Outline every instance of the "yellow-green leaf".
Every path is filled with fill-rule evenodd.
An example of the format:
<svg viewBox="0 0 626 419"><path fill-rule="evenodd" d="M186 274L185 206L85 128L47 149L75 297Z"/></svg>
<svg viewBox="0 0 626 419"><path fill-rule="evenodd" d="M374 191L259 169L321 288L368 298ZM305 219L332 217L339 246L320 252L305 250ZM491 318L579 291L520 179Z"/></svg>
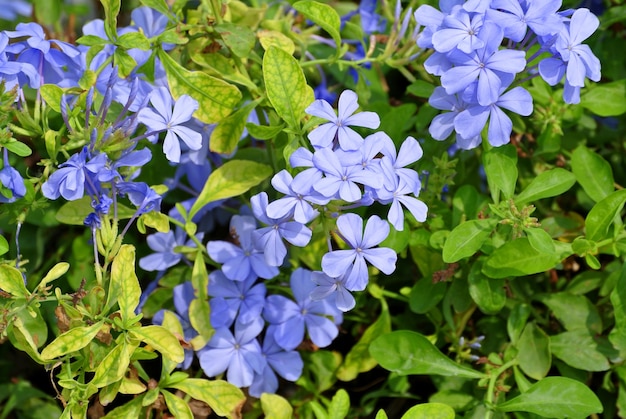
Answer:
<svg viewBox="0 0 626 419"><path fill-rule="evenodd" d="M255 34L250 28L237 24L225 22L213 26L213 28L221 37L225 44L232 52L235 55L242 58L246 58L254 46L255 42Z"/></svg>
<svg viewBox="0 0 626 419"><path fill-rule="evenodd" d="M230 114L233 109L241 100L241 92L234 86L226 82L199 71L190 71L184 68L168 55L165 51L159 50L158 55L165 69L173 97L177 98L184 94L188 95L195 99L199 105L198 109L195 111L194 116L203 122L208 124L218 122Z"/></svg>
<svg viewBox="0 0 626 419"><path fill-rule="evenodd" d="M217 125L211 134L210 148L212 152L229 154L235 151L244 129L247 119L249 115L261 100L259 99L248 104L227 117L218 122Z"/></svg>
<svg viewBox="0 0 626 419"><path fill-rule="evenodd" d="M69 263L65 262L60 262L55 265L44 277L38 286L39 287L45 287L48 283L57 279L66 273L70 267Z"/></svg>
<svg viewBox="0 0 626 419"><path fill-rule="evenodd" d="M111 276L108 299L106 307L110 307L115 303L116 299L119 304L121 317L124 322L134 318L135 316L135 310L138 305L141 294L141 289L135 271L135 249L133 245L124 244L120 249L113 261L111 269Z"/></svg>
<svg viewBox="0 0 626 419"><path fill-rule="evenodd" d="M402 417L402 419L455 419L455 410L446 404L440 403L425 403L411 407Z"/></svg>
<svg viewBox="0 0 626 419"><path fill-rule="evenodd" d="M245 395L240 389L225 381L221 380L209 380L193 378L186 379L171 386L183 392L195 399L203 401L209 405L217 415L222 416L235 417L239 417L241 410L246 399Z"/></svg>
<svg viewBox="0 0 626 419"><path fill-rule="evenodd" d="M294 57L278 47L272 46L266 51L263 60L263 74L268 98L279 116L284 119L292 129L298 130L300 125L300 121L304 115L304 111L314 100L313 90L307 84L303 71Z"/></svg>
<svg viewBox="0 0 626 419"><path fill-rule="evenodd" d="M89 344L95 337L100 330L103 324L103 320L93 325L78 327L72 329L60 335L42 350L41 357L46 360L50 360L80 350Z"/></svg>
<svg viewBox="0 0 626 419"><path fill-rule="evenodd" d="M304 0L293 3L293 8L318 25L328 33L332 37L335 42L336 47L336 51L340 51L341 42L340 33L340 18L336 10L329 5L310 0Z"/></svg>
<svg viewBox="0 0 626 419"><path fill-rule="evenodd" d="M63 92L62 88L54 84L45 84L41 86L39 90L42 97L45 101L47 105L57 112L61 114L61 103Z"/></svg>
<svg viewBox="0 0 626 419"><path fill-rule="evenodd" d="M287 36L280 32L272 30L261 30L257 32L260 43L265 50L268 50L272 45L279 48L291 55L295 52L295 45L293 41Z"/></svg>
<svg viewBox="0 0 626 419"><path fill-rule="evenodd" d="M103 419L118 419L137 418L141 418L142 405L142 401L143 397L136 397L136 398L112 410L105 415Z"/></svg>
<svg viewBox="0 0 626 419"><path fill-rule="evenodd" d="M209 203L219 200L241 195L260 183L272 174L272 170L269 166L251 161L237 160L231 160L212 172L188 215L190 219L203 207Z"/></svg>
<svg viewBox="0 0 626 419"><path fill-rule="evenodd" d="M136 345L130 345L122 339L122 342L112 349L105 357L97 367L95 373L94 377L91 383L99 388L106 386L121 380L124 376L130 363L130 358L136 347Z"/></svg>
<svg viewBox="0 0 626 419"><path fill-rule="evenodd" d="M293 409L289 403L286 399L276 394L263 393L260 398L263 412L266 419L288 419L292 418L293 414Z"/></svg>
<svg viewBox="0 0 626 419"><path fill-rule="evenodd" d="M165 357L179 363L183 362L184 358L184 351L178 339L170 332L162 326L151 325L138 328L134 328L131 332L134 337L146 343L159 352Z"/></svg>
<svg viewBox="0 0 626 419"><path fill-rule="evenodd" d="M161 390L161 393L164 397L167 406L170 412L175 418L180 419L193 419L194 416L189 406L184 400L165 390Z"/></svg>
<svg viewBox="0 0 626 419"><path fill-rule="evenodd" d="M5 264L0 264L0 289L10 294L15 297L26 297L30 295L30 293L26 288L24 284L24 279L20 271L12 266Z"/></svg>
<svg viewBox="0 0 626 419"><path fill-rule="evenodd" d="M170 230L170 225L168 216L160 212L156 211L150 211L150 212L142 214L140 218L144 225L151 227L162 233L168 233Z"/></svg>

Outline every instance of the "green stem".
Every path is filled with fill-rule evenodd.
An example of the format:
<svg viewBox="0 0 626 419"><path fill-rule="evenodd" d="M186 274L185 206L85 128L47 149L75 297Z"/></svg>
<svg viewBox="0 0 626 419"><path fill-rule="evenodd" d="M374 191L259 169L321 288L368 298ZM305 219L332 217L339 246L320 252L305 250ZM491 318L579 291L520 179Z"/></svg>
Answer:
<svg viewBox="0 0 626 419"><path fill-rule="evenodd" d="M485 415L485 419L492 419L494 412L493 408L494 406L494 393L496 382L500 375L510 368L518 363L518 359L514 359L506 363L496 370L490 374L490 377L486 397L485 401L487 406L489 409Z"/></svg>

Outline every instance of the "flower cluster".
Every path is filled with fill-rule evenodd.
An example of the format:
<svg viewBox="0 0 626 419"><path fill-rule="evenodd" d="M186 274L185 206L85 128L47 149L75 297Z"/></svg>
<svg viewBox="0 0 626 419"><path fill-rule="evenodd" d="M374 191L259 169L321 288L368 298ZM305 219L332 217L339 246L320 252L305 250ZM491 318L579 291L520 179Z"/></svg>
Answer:
<svg viewBox="0 0 626 419"><path fill-rule="evenodd" d="M588 9L558 12L562 1L528 0L524 1L512 0L454 0L440 3L441 11L424 4L414 14L415 18L424 28L417 41L420 47L435 50L425 63L425 70L441 78L441 88L436 88L429 101L433 107L447 112L436 117L430 125L430 133L436 140L445 140L455 131L457 145L463 149L472 149L480 144L482 131L489 120L487 138L490 144L498 146L508 143L512 128L512 122L503 109L525 116L531 115L533 106L531 95L521 86L511 87L519 74L526 72L529 77L541 76L550 86L564 81L564 99L566 103L578 103L580 90L586 78L596 81L600 80L600 63L587 45L581 44L598 28L598 20Z"/></svg>
<svg viewBox="0 0 626 419"><path fill-rule="evenodd" d="M369 279L368 264L388 275L394 271L397 255L393 250L379 246L390 232L390 223L400 231L405 225L403 206L419 221L426 221L427 206L417 199L421 185L416 171L408 167L422 156L422 149L414 138L403 141L399 153L390 137L380 131L364 138L352 127L379 128L379 116L372 112L355 113L359 107L356 94L348 90L340 95L337 115L329 103L319 99L306 109L306 113L325 119L308 136L313 150L304 147L295 151L289 160L295 174L287 170L280 171L271 180L272 187L284 195L271 202L266 191L250 197L250 207L230 219L229 240L210 240L207 245L208 255L222 267L210 273L208 291L212 325L216 331L214 336L197 354L204 372L210 377L225 373L228 381L240 387L248 387L251 395L276 391L277 375L294 382L302 371L302 360L297 349L306 337L317 347L327 347L336 337L345 312L356 306L351 292L365 290ZM264 282L278 277L292 246L305 247L312 241L314 227L325 226L329 249L321 260L321 270L296 269L289 278L291 296L269 293ZM141 259L140 266L152 270L160 270L179 262L182 256L174 248L183 244L182 230L179 235L158 233L149 237L148 245L158 253ZM390 205L389 222L375 215L366 220L349 210L375 203ZM187 320L186 305L175 304L183 326ZM331 236L335 239L338 248L331 247Z"/></svg>

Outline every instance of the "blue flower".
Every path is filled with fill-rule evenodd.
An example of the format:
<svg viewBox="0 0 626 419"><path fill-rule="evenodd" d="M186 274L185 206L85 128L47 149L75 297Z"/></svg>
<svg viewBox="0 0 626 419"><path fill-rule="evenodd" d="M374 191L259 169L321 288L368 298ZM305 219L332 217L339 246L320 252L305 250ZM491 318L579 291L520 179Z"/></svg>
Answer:
<svg viewBox="0 0 626 419"><path fill-rule="evenodd" d="M301 172L296 178L303 176L307 177L307 181L305 185L300 185L294 182L294 178L290 175L288 171L283 169L273 177L271 182L273 187L278 191L285 194L286 196L268 204L266 211L267 216L274 219L288 218L293 216L294 220L300 223L305 224L314 219L319 213L310 203L325 205L330 200L311 190L311 186L308 182L312 177L304 174L306 172ZM321 179L321 172L317 169L313 170L319 172L319 176L313 176L312 178L317 180Z"/></svg>
<svg viewBox="0 0 626 419"><path fill-rule="evenodd" d="M389 224L375 215L370 217L363 232L363 219L355 214L349 213L338 216L337 223L338 235L352 248L345 250L336 250L325 254L322 259L322 271L334 279L346 274L345 288L352 291L362 291L368 284L368 271L366 261L370 263L387 275L391 274L395 269L397 254L390 248L374 248L388 236L390 229Z"/></svg>
<svg viewBox="0 0 626 419"><path fill-rule="evenodd" d="M477 36L483 24L483 16L479 14L475 14L472 16L466 11L462 9L458 9L455 13L444 18L440 29L432 35L432 40L434 48L437 52L445 53L451 51L456 48L465 53L469 54L476 49L484 47L485 43Z"/></svg>
<svg viewBox="0 0 626 419"><path fill-rule="evenodd" d="M510 84L515 74L520 72L526 67L525 53L521 51L507 50L497 50L503 38L502 29L491 22L485 22L480 33L480 38L485 41L485 46L476 50L469 54L457 50L451 51L448 57L455 65L441 76L441 82L447 93L452 94L465 90L477 81L477 96L479 104L487 106L496 101L502 84Z"/></svg>
<svg viewBox="0 0 626 419"><path fill-rule="evenodd" d="M85 182L88 181L91 188L90 195L97 195L96 175L104 169L107 161L105 154L100 154L93 158L88 163L89 153L85 146L80 153L75 154L66 162L59 165L59 169L54 172L42 186L42 191L44 196L49 199L56 199L60 196L69 201L79 199L83 197L85 188Z"/></svg>
<svg viewBox="0 0 626 419"><path fill-rule="evenodd" d="M337 278L332 278L323 272L319 271L314 271L311 275L311 279L316 285L310 295L312 300L318 300L329 299L334 300L338 309L344 312L349 311L355 307L356 303L355 299L345 286L345 274Z"/></svg>
<svg viewBox="0 0 626 419"><path fill-rule="evenodd" d="M267 362L263 372L254 376L254 380L249 389L250 396L259 397L264 393L275 393L278 388L278 381L276 373L286 380L294 382L301 376L303 368L303 361L298 351L286 351L275 342L274 335L276 326L270 325L267 329L263 342L262 353Z"/></svg>
<svg viewBox="0 0 626 419"><path fill-rule="evenodd" d="M337 310L326 300L314 301L309 297L315 286L311 279L311 271L299 267L292 274L290 280L290 286L293 292L295 302L281 295L271 295L267 297L264 312L265 319L271 324L276 325L273 336L279 346L286 350L293 350L304 340L305 328L314 344L320 347L328 346L338 334L337 325L328 318L335 315Z"/></svg>
<svg viewBox="0 0 626 419"><path fill-rule="evenodd" d="M21 0L0 0L0 18L5 20L12 21L16 19L18 15L25 16L30 16L32 12L32 5L25 1Z"/></svg>
<svg viewBox="0 0 626 419"><path fill-rule="evenodd" d="M528 26L536 34L542 36L559 32L562 25L561 20L556 13L561 6L561 0L536 0L524 2L517 0L494 0L491 5L491 9L486 12L487 17L504 29L504 35L508 38L516 42L521 42L526 34Z"/></svg>
<svg viewBox="0 0 626 419"><path fill-rule="evenodd" d="M13 202L26 195L26 189L24 181L22 177L17 170L12 167L9 162L7 149L3 148L4 159L3 157L4 165L0 172L0 182L3 187L0 194L0 203L8 203Z"/></svg>
<svg viewBox="0 0 626 419"><path fill-rule="evenodd" d="M209 276L209 280L208 295L212 297L210 300L211 312L211 324L214 328L225 327L229 327L237 320L238 323L247 324L252 322L259 318L262 312L265 302L266 288L263 283L255 284L257 278L253 274L242 281L234 281L227 278L221 270L215 270Z"/></svg>
<svg viewBox="0 0 626 419"><path fill-rule="evenodd" d="M183 254L176 251L176 247L181 246L196 247L194 240L187 240L187 233L181 228L177 227L175 231L170 230L166 233L158 232L147 237L147 244L155 253L144 257L139 260L139 266L146 271L164 271L168 268L177 264L183 259ZM201 240L203 235L201 232L197 237Z"/></svg>
<svg viewBox="0 0 626 419"><path fill-rule="evenodd" d="M198 107L198 103L194 99L187 95L181 95L177 101L172 104L172 96L167 88L161 87L153 92L150 97L150 101L154 109L146 108L142 109L139 113L139 121L148 127L155 134L166 130L166 134L163 145L163 150L168 160L176 163L180 162L181 148L179 141L183 141L190 150L199 150L202 146L202 135L188 127L181 125L191 120L193 114Z"/></svg>
<svg viewBox="0 0 626 419"><path fill-rule="evenodd" d="M227 277L232 280L242 281L247 279L252 274L265 279L269 279L278 275L278 268L268 265L265 259L263 252L255 246L252 234L256 227L256 222L254 218L250 216L242 216L236 215L232 217L230 227L232 237L239 245L224 241L210 241L207 245L208 254L215 261L222 264L222 270Z"/></svg>
<svg viewBox="0 0 626 419"><path fill-rule="evenodd" d="M454 121L455 130L464 138L478 137L489 119L489 125L487 138L490 144L494 146L500 146L509 143L512 130L512 121L504 112L501 107L525 116L531 115L533 109L532 98L529 92L523 88L518 86L503 94L501 88L499 97L492 103L487 106L483 106L479 104L474 104L468 105L466 109L458 114Z"/></svg>
<svg viewBox="0 0 626 419"><path fill-rule="evenodd" d="M348 202L354 202L359 200L363 196L357 183L374 188L379 188L382 184L382 178L377 176L371 176L371 171L365 170L361 165L343 166L337 155L331 149L323 148L316 151L313 157L313 161L316 167L324 172L325 177L313 185L314 190L318 192L323 196L330 199L339 198ZM359 151L353 152L355 161L360 159L361 155Z"/></svg>
<svg viewBox="0 0 626 419"><path fill-rule="evenodd" d="M253 231L253 237L258 247L263 248L265 259L268 265L273 266L281 266L287 253L283 239L296 246L305 247L311 239L312 233L304 224L294 221L290 221L290 218L285 217L276 219L271 218L267 215L268 199L267 193L263 192L256 195L251 198L251 205L255 218L268 226Z"/></svg>
<svg viewBox="0 0 626 419"><path fill-rule="evenodd" d="M340 96L338 106L338 114L337 116L329 103L323 100L316 100L304 111L308 114L322 118L331 122L320 125L309 133L308 137L312 145L317 148L330 147L337 137L340 147L345 150L357 150L361 145L364 139L348 126L358 126L376 129L380 124L380 118L375 112L362 112L355 114L354 113L359 107L357 94L350 90L345 90Z"/></svg>
<svg viewBox="0 0 626 419"><path fill-rule="evenodd" d="M260 317L251 323L244 325L236 322L234 336L228 328L217 328L213 336L206 346L198 352L201 367L207 376L212 377L216 376L227 370L227 380L232 384L238 387L247 387L251 385L255 374L261 374L266 366L266 361L262 354L261 348L256 338L262 330L264 323Z"/></svg>
<svg viewBox="0 0 626 419"><path fill-rule="evenodd" d="M127 195L130 200L137 208L137 216L152 211L159 211L162 198L161 196L144 182L118 182L117 186L120 192Z"/></svg>

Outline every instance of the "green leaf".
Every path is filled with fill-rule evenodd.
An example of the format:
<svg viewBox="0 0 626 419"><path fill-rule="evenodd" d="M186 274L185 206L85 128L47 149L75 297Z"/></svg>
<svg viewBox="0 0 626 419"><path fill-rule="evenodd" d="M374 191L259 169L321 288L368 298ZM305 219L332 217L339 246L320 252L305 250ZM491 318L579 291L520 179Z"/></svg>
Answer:
<svg viewBox="0 0 626 419"><path fill-rule="evenodd" d="M407 87L407 92L415 96L423 98L429 98L432 94L435 88L434 85L423 80L417 79L412 84Z"/></svg>
<svg viewBox="0 0 626 419"><path fill-rule="evenodd" d="M248 104L227 117L218 122L215 128L211 134L210 150L217 153L222 153L229 154L235 151L244 129L246 122L251 111L253 111L260 101L260 99Z"/></svg>
<svg viewBox="0 0 626 419"><path fill-rule="evenodd" d="M203 401L208 404L215 413L220 416L240 417L242 408L246 400L244 393L239 389L233 385L223 380L213 380L209 381L204 379L189 378L178 383L172 384L172 387L182 391L195 399Z"/></svg>
<svg viewBox="0 0 626 419"><path fill-rule="evenodd" d="M492 278L505 278L511 276L524 276L547 271L553 268L560 262L560 258L558 254L543 253L538 251L532 246L527 238L520 238L506 243L501 247L496 249L487 259L483 267L483 273Z"/></svg>
<svg viewBox="0 0 626 419"><path fill-rule="evenodd" d="M341 419L346 418L348 414L350 409L350 399L348 393L343 389L339 389L332 399L328 409L329 413L328 418L331 419Z"/></svg>
<svg viewBox="0 0 626 419"><path fill-rule="evenodd" d="M426 313L438 305L443 298L448 288L446 282L441 282L433 283L433 279L430 277L425 277L419 279L412 288L409 297L409 304L411 311L418 314L422 314Z"/></svg>
<svg viewBox="0 0 626 419"><path fill-rule="evenodd" d="M554 356L560 359L570 366L586 371L605 371L609 369L610 365L606 357L598 349L598 345L594 340L587 330L579 330L569 331L550 337L550 347Z"/></svg>
<svg viewBox="0 0 626 419"><path fill-rule="evenodd" d="M194 419L194 416L188 404L184 400L165 390L160 391L164 398L168 409L173 416L173 417L181 419Z"/></svg>
<svg viewBox="0 0 626 419"><path fill-rule="evenodd" d="M210 203L219 200L241 195L267 178L272 174L272 170L269 166L251 161L237 160L231 160L212 172L204 186L196 201L189 212L189 219L191 219L201 208Z"/></svg>
<svg viewBox="0 0 626 419"><path fill-rule="evenodd" d="M532 227L524 229L530 244L533 248L539 252L551 254L555 253L556 249L553 241L550 235L544 230L541 228Z"/></svg>
<svg viewBox="0 0 626 419"><path fill-rule="evenodd" d="M104 28L106 34L109 39L113 41L117 39L117 18L119 14L121 7L121 0L100 0L103 7L105 13Z"/></svg>
<svg viewBox="0 0 626 419"><path fill-rule="evenodd" d="M621 268L617 281L613 290L610 295L611 304L613 305L613 314L615 318L615 326L609 335L609 339L614 346L619 350L621 354L626 354L626 263L624 263Z"/></svg>
<svg viewBox="0 0 626 419"><path fill-rule="evenodd" d="M247 27L227 22L213 25L214 30L218 33L224 42L224 43L232 52L235 55L242 58L247 58L255 43L256 39L254 32Z"/></svg>
<svg viewBox="0 0 626 419"><path fill-rule="evenodd" d="M99 388L106 386L119 381L124 377L130 363L132 353L133 353L137 345L131 345L121 338L121 342L111 350L97 366L93 380L89 383Z"/></svg>
<svg viewBox="0 0 626 419"><path fill-rule="evenodd" d="M271 125L269 126L259 125L252 123L246 123L245 127L248 131L249 135L259 140L265 140L274 139L284 128L284 124L276 125L277 126Z"/></svg>
<svg viewBox="0 0 626 419"><path fill-rule="evenodd" d="M125 49L130 49L137 48L141 50L145 51L149 50L151 46L150 42L142 32L129 32L122 35L117 39L116 44L120 46Z"/></svg>
<svg viewBox="0 0 626 419"><path fill-rule="evenodd" d="M601 240L607 238L607 234L609 227L615 218L620 212L626 201L626 190L622 189L611 193L595 204L589 212L585 220L585 229L587 238L594 241Z"/></svg>
<svg viewBox="0 0 626 419"><path fill-rule="evenodd" d="M64 4L62 0L33 0L33 10L35 15L36 21L42 24L51 26L59 23Z"/></svg>
<svg viewBox="0 0 626 419"><path fill-rule="evenodd" d="M339 15L331 6L316 1L305 0L294 3L292 7L303 15L326 31L332 38L335 42L335 47L338 55L341 47L340 27L341 23Z"/></svg>
<svg viewBox="0 0 626 419"><path fill-rule="evenodd" d="M191 342L194 347L202 348L210 340L214 333L214 330L210 323L210 306L208 300L207 290L208 286L208 276L202 253L199 251L194 262L192 274L192 282L196 298L191 301L189 308L189 320L192 326L199 334Z"/></svg>
<svg viewBox="0 0 626 419"><path fill-rule="evenodd" d="M379 409L376 414L375 419L388 419L388 417L386 413L383 409Z"/></svg>
<svg viewBox="0 0 626 419"><path fill-rule="evenodd" d="M143 396L139 396L112 410L105 415L103 419L118 419L137 418L141 417L142 408Z"/></svg>
<svg viewBox="0 0 626 419"><path fill-rule="evenodd" d="M483 155L483 162L487 179L494 203L500 202L499 194L501 191L505 199L512 198L514 193L518 175L517 164L517 151L511 144L499 147L493 148Z"/></svg>
<svg viewBox="0 0 626 419"><path fill-rule="evenodd" d="M263 393L260 398L261 402L262 409L266 419L291 419L293 414L293 409L288 401L284 398L277 394Z"/></svg>
<svg viewBox="0 0 626 419"><path fill-rule="evenodd" d="M6 149L17 155L21 157L26 157L32 155L32 150L25 144L19 141L11 139L9 141L2 144Z"/></svg>
<svg viewBox="0 0 626 419"><path fill-rule="evenodd" d="M486 202L486 198L478 192L473 185L463 185L455 192L452 202L453 209L452 218L452 226L458 226L462 221L476 219L480 211Z"/></svg>
<svg viewBox="0 0 626 419"><path fill-rule="evenodd" d="M423 335L409 331L396 331L380 336L370 344L370 352L383 368L401 375L418 374L428 375L432 374L476 379L485 378L484 374L459 364L453 361L442 353Z"/></svg>
<svg viewBox="0 0 626 419"><path fill-rule="evenodd" d="M190 71L185 69L166 53L159 49L158 55L165 69L167 77L173 95L177 100L181 95L186 94L195 99L200 107L194 112L194 116L203 122L208 124L218 122L230 114L233 109L241 100L241 92L234 86L226 82L199 71Z"/></svg>
<svg viewBox="0 0 626 419"><path fill-rule="evenodd" d="M131 245L126 244L121 246L120 250L113 260L111 268L111 278L109 288L109 292L106 307L110 308L114 305L116 300L119 304L122 321L125 323L135 318L135 310L139 303L141 295L141 288L135 272L135 248Z"/></svg>
<svg viewBox="0 0 626 419"><path fill-rule="evenodd" d="M22 320L19 316L13 320L13 328L9 328L8 336L13 344L16 348L27 353L34 360L42 365L47 363L40 355L38 351L38 343L39 346L45 342L35 342L35 338L33 335L31 325L22 321Z"/></svg>
<svg viewBox="0 0 626 419"><path fill-rule="evenodd" d="M551 362L550 340L546 333L533 322L526 325L516 345L518 349L518 359L520 368L525 374L534 379L539 380L545 377L549 371L551 366Z"/></svg>
<svg viewBox="0 0 626 419"><path fill-rule="evenodd" d="M588 387L578 381L563 377L547 377L534 384L525 392L514 398L496 406L498 410L505 412L516 412L521 411L533 413L545 417L565 418L566 417L583 418L595 413L600 413L604 410L599 399Z"/></svg>
<svg viewBox="0 0 626 419"><path fill-rule="evenodd" d="M469 290L470 295L481 311L486 314L492 315L498 313L504 306L506 302L505 279L494 279L485 277L481 272L482 266L482 262L478 261L472 265L468 278Z"/></svg>
<svg viewBox="0 0 626 419"><path fill-rule="evenodd" d="M443 252L443 262L450 263L456 262L464 258L472 256L477 253L494 228L497 223L496 219L483 219L467 221L459 225L452 230L448 236L444 245Z"/></svg>
<svg viewBox="0 0 626 419"><path fill-rule="evenodd" d="M582 144L574 150L572 154L571 163L572 170L578 182L590 198L597 202L605 198L614 191L614 180L611 166L607 161L598 154L589 149Z"/></svg>
<svg viewBox="0 0 626 419"><path fill-rule="evenodd" d="M369 351L369 347L371 343L375 338L391 331L391 320L388 309L387 304L382 302L382 310L380 315L376 321L367 328L357 343L352 347L339 368L336 373L338 379L344 381L351 381L356 378L359 373L366 372L374 368L378 363L372 356Z"/></svg>
<svg viewBox="0 0 626 419"><path fill-rule="evenodd" d="M512 308L507 320L507 330L511 343L515 345L520 337L523 330L531 313L531 309L529 305L524 303L518 303Z"/></svg>
<svg viewBox="0 0 626 419"><path fill-rule="evenodd" d="M100 330L104 322L101 321L90 326L76 327L60 335L42 350L41 357L46 360L51 360L58 357L78 351L88 345L95 337Z"/></svg>
<svg viewBox="0 0 626 419"><path fill-rule="evenodd" d="M576 181L576 176L570 171L560 168L556 168L543 172L536 176L526 188L515 198L515 202L520 206L546 198L561 195L572 187Z"/></svg>
<svg viewBox="0 0 626 419"><path fill-rule="evenodd" d="M165 357L177 363L183 362L184 358L184 351L178 339L170 332L162 326L151 325L132 329L131 334L135 337L151 346Z"/></svg>
<svg viewBox="0 0 626 419"><path fill-rule="evenodd" d="M8 252L10 247L5 237L1 235L0 236L0 255L2 255Z"/></svg>
<svg viewBox="0 0 626 419"><path fill-rule="evenodd" d="M297 131L300 129L300 121L304 116L304 111L314 100L313 90L307 85L306 80L301 68L295 58L291 55L279 48L271 46L266 52L263 58L263 73L268 98L279 116L287 122L288 126Z"/></svg>
<svg viewBox="0 0 626 419"><path fill-rule="evenodd" d="M140 216L140 222L144 225L153 228L159 232L164 233L168 233L170 230L170 225L168 216L160 212L156 211L151 211Z"/></svg>
<svg viewBox="0 0 626 419"><path fill-rule="evenodd" d="M606 83L599 85L589 86L581 96L580 101L581 105L597 115L603 117L620 115L626 112L626 79L622 79L614 82Z"/></svg>
<svg viewBox="0 0 626 419"><path fill-rule="evenodd" d="M589 332L600 334L602 331L602 319L596 307L585 296L572 294L568 292L558 292L560 293L544 294L534 297L539 301L549 307L552 311L554 315L565 328L570 331L578 329L588 330Z"/></svg>
<svg viewBox="0 0 626 419"><path fill-rule="evenodd" d="M24 279L21 272L14 267L7 264L0 264L0 289L10 294L14 297L26 297L30 296L30 292L27 289L24 283Z"/></svg>
<svg viewBox="0 0 626 419"><path fill-rule="evenodd" d="M65 274L69 269L70 265L66 262L58 262L55 266L51 268L38 285L40 289L44 287L49 283L59 278Z"/></svg>
<svg viewBox="0 0 626 419"><path fill-rule="evenodd" d="M47 105L57 112L61 114L61 102L63 93L63 89L56 85L52 84L43 84L39 90L41 94Z"/></svg>
<svg viewBox="0 0 626 419"><path fill-rule="evenodd" d="M403 415L401 419L455 419L455 414L454 409L447 405L442 403L424 403L412 407Z"/></svg>

